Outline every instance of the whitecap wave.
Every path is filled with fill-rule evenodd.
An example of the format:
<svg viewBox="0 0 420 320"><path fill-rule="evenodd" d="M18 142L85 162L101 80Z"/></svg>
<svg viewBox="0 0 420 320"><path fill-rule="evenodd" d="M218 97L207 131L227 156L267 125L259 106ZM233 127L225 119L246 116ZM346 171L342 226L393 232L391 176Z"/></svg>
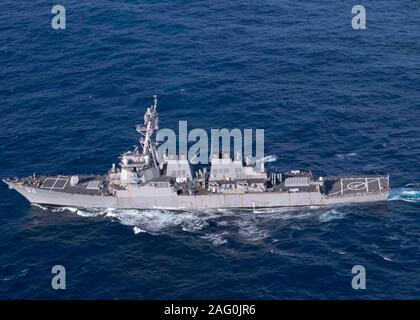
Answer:
<svg viewBox="0 0 420 320"><path fill-rule="evenodd" d="M133 228L134 233L137 234L141 233L145 233L146 231L136 226Z"/></svg>
<svg viewBox="0 0 420 320"><path fill-rule="evenodd" d="M340 159L345 160L349 159L358 155L357 153L353 152L349 153L341 154L337 154L336 157L338 157Z"/></svg>
<svg viewBox="0 0 420 320"><path fill-rule="evenodd" d="M93 210L87 210L77 209L76 214L83 217L95 217L104 215L108 212L107 211Z"/></svg>
<svg viewBox="0 0 420 320"><path fill-rule="evenodd" d="M296 213L284 214L279 216L279 219L286 220L301 220L311 218L317 213L309 212L299 212L301 213Z"/></svg>
<svg viewBox="0 0 420 320"><path fill-rule="evenodd" d="M390 201L401 200L399 201L414 202L420 202L420 189L411 186L413 186L418 185L416 184L410 184L401 188L397 188L392 190L389 199Z"/></svg>
<svg viewBox="0 0 420 320"><path fill-rule="evenodd" d="M172 210L159 208L149 209L118 209L114 208L102 209L86 209L71 207L66 207L53 209L56 213L67 210L83 217L95 217L102 216L117 222L123 225L131 227L135 234L147 233L152 235L167 234L180 231L195 234L208 240L214 244L219 245L227 243L227 235L235 239L253 242L263 241L273 235L277 226L282 226L297 230L305 230L306 220L318 220L322 222L327 222L342 218L347 214L336 209L328 209L318 206L312 207L291 207L248 209L216 209L194 210ZM213 229L214 225L218 228L215 234Z"/></svg>
<svg viewBox="0 0 420 320"><path fill-rule="evenodd" d="M127 209L125 210L115 209L107 213L106 216L117 220L124 225L137 227L148 232L155 234L174 227L179 227L186 232L197 232L209 226L207 220L215 217L211 214L202 214L200 215L196 213L188 211L174 211L158 209L148 210Z"/></svg>
<svg viewBox="0 0 420 320"><path fill-rule="evenodd" d="M73 213L76 213L78 209L79 208L73 207L57 207L59 208L54 208L50 210L53 212L58 212L69 211Z"/></svg>
<svg viewBox="0 0 420 320"><path fill-rule="evenodd" d="M49 210L48 209L48 208L39 204L34 203L31 205L39 208L45 211Z"/></svg>
<svg viewBox="0 0 420 320"><path fill-rule="evenodd" d="M328 222L339 219L343 219L346 215L346 213L344 212L339 211L335 209L330 209L332 210L329 210L320 214L319 217L319 221L324 222Z"/></svg>
<svg viewBox="0 0 420 320"><path fill-rule="evenodd" d="M13 275L9 276L8 276L1 278L1 281L11 281L16 279L22 277L26 276L29 270L30 269L26 268L19 271L19 272Z"/></svg>
<svg viewBox="0 0 420 320"><path fill-rule="evenodd" d="M201 236L201 238L209 241L215 246L218 246L229 243L228 242L228 240L224 237L228 234L224 232L220 233L216 233L206 234L203 236Z"/></svg>
<svg viewBox="0 0 420 320"><path fill-rule="evenodd" d="M279 207L275 208L261 208L255 209L251 211L254 214L276 214L294 211L299 210L299 208L293 207Z"/></svg>
<svg viewBox="0 0 420 320"><path fill-rule="evenodd" d="M411 188L420 188L420 183L409 183L404 186L404 187Z"/></svg>
<svg viewBox="0 0 420 320"><path fill-rule="evenodd" d="M95 209L93 208L85 209L74 207L57 207L59 208L54 208L50 210L53 212L60 212L69 211L78 215L82 217L95 217L103 215L107 213L109 209Z"/></svg>
<svg viewBox="0 0 420 320"><path fill-rule="evenodd" d="M374 250L372 250L370 251L383 259L383 260L391 262L393 261L390 257L380 253Z"/></svg>
<svg viewBox="0 0 420 320"><path fill-rule="evenodd" d="M257 226L256 222L251 219L238 219L240 220L236 220L234 224L239 228L238 233L239 236L243 239L249 241L259 241L264 239L270 236L270 234L267 230L261 229Z"/></svg>
<svg viewBox="0 0 420 320"><path fill-rule="evenodd" d="M390 236L387 238L394 241L397 241L401 239L400 235L398 234L394 234Z"/></svg>

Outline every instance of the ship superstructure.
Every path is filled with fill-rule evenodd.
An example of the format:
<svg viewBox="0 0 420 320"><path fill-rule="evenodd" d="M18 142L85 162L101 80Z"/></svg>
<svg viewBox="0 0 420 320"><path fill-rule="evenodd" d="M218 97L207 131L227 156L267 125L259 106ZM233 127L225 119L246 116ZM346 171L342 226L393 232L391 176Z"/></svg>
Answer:
<svg viewBox="0 0 420 320"><path fill-rule="evenodd" d="M388 175L321 177L314 177L311 171L293 170L284 173L267 171L264 165L265 161L273 161L272 157L257 159L250 157L243 159L240 154L232 155L228 153L210 154L211 166L195 169L185 155L165 154L159 156L154 136L159 128L159 118L157 110L157 97L154 95L154 102L145 112L144 123L136 126L136 131L141 135L138 147L121 155L119 166L114 164L107 174L94 176L75 175L71 176L33 176L21 178L4 178L4 182L21 194L32 203L56 206L69 206L91 208L162 208L185 209L222 208L250 208L336 204L341 203L382 201L387 199L390 191Z"/></svg>

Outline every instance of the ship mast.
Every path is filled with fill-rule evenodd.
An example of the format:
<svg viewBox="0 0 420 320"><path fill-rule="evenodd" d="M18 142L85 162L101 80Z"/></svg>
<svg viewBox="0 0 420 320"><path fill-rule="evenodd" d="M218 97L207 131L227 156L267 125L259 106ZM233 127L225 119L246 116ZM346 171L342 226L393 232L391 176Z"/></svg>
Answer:
<svg viewBox="0 0 420 320"><path fill-rule="evenodd" d="M153 133L158 130L159 126L159 119L157 111L157 97L158 96L154 95L154 104L150 106L147 110L144 115L144 125L140 125L140 124L136 126L136 131L142 135L142 138L138 140L142 146L142 155L146 155L150 153L152 156L155 165L157 166L155 145L154 145L152 137Z"/></svg>

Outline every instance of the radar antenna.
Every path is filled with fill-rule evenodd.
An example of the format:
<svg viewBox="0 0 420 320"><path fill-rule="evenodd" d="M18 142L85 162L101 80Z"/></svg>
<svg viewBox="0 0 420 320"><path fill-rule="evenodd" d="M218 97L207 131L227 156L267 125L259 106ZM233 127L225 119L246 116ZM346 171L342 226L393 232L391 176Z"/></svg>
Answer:
<svg viewBox="0 0 420 320"><path fill-rule="evenodd" d="M158 96L154 95L154 102L146 111L144 115L144 124L142 125L140 124L136 126L136 131L142 135L142 137L139 141L142 147L142 154L145 155L151 153L154 161L156 164L156 152L152 137L153 133L158 130L159 126L159 119L157 111L157 97Z"/></svg>

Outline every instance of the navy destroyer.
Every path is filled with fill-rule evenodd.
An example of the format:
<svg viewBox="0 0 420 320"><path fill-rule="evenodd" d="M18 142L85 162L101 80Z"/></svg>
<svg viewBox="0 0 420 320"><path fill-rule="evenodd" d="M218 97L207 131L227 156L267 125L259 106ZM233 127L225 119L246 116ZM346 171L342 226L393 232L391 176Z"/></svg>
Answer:
<svg viewBox="0 0 420 320"><path fill-rule="evenodd" d="M245 159L227 154L210 154L210 166L195 169L185 155L170 155L161 159L157 153L157 144L154 137L160 125L157 110L157 99L155 95L154 102L147 110L144 116L144 123L136 126L137 133L141 134L140 145L133 150L121 154L119 166L113 165L107 174L90 176L76 175L39 176L35 175L21 178L8 178L2 179L10 188L16 190L31 203L41 205L92 208L137 208L141 209L156 208L191 209L220 208L254 208L292 206L306 206L383 201L387 199L390 191L389 175L314 177L310 171L296 170L285 172L270 172L265 169L264 161L259 162L249 158Z"/></svg>

